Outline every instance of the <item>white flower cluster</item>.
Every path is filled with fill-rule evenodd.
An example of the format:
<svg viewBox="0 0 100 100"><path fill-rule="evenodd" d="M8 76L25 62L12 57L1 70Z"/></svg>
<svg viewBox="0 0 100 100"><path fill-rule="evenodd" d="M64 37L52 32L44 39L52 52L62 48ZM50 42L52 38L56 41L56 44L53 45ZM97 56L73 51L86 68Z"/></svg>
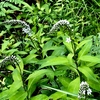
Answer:
<svg viewBox="0 0 100 100"><path fill-rule="evenodd" d="M57 30L62 26L70 27L70 25L69 21L65 20L61 20L59 21L55 24L54 24L49 33L52 33Z"/></svg>
<svg viewBox="0 0 100 100"><path fill-rule="evenodd" d="M18 64L16 63L20 62L18 58L16 56L12 55L10 56L8 56L3 59L0 63L0 66L5 66L5 64L11 63L14 64Z"/></svg>
<svg viewBox="0 0 100 100"><path fill-rule="evenodd" d="M80 90L79 91L78 98L85 98L86 95L91 95L92 91L89 87L89 84L87 82L83 82L83 80L80 85Z"/></svg>
<svg viewBox="0 0 100 100"><path fill-rule="evenodd" d="M69 38L66 38L66 42L69 43L71 42L70 36Z"/></svg>
<svg viewBox="0 0 100 100"><path fill-rule="evenodd" d="M25 33L29 35L30 37L31 35L31 31L30 27L26 22L19 20L9 20L2 23L7 24L19 24L23 26L22 30L24 34Z"/></svg>

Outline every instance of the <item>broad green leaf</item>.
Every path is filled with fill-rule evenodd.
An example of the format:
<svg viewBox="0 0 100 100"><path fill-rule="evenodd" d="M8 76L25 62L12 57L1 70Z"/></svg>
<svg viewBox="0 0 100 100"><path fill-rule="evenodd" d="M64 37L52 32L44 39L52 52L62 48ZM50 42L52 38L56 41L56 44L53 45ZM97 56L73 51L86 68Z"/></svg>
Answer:
<svg viewBox="0 0 100 100"><path fill-rule="evenodd" d="M61 56L65 54L66 50L65 46L64 45L59 47L58 47L53 51L52 56Z"/></svg>
<svg viewBox="0 0 100 100"><path fill-rule="evenodd" d="M0 93L0 100L8 100L8 98L9 98L14 95L15 95L15 94L20 87L22 86L22 82L18 81L15 82L14 81L12 85L11 83L10 89L4 90L4 91Z"/></svg>
<svg viewBox="0 0 100 100"><path fill-rule="evenodd" d="M99 82L95 82L95 81L88 79L90 80L87 80L88 83L90 87L98 91L100 91L100 79Z"/></svg>
<svg viewBox="0 0 100 100"><path fill-rule="evenodd" d="M16 83L16 81L20 81L21 83L22 80L20 72L16 69L15 69L12 74L13 79Z"/></svg>
<svg viewBox="0 0 100 100"><path fill-rule="evenodd" d="M43 48L43 52L42 50L43 54L43 57L46 55L47 51L51 50L55 50L59 48L56 46L49 46L49 44L47 48Z"/></svg>
<svg viewBox="0 0 100 100"><path fill-rule="evenodd" d="M17 49L11 49L9 50L5 51L7 50L2 51L3 53L11 55L19 50Z"/></svg>
<svg viewBox="0 0 100 100"><path fill-rule="evenodd" d="M27 97L27 92L23 91L17 91L16 94L15 94L8 99L10 100L25 100Z"/></svg>
<svg viewBox="0 0 100 100"><path fill-rule="evenodd" d="M12 48L15 48L19 46L22 42L18 42L13 45L12 44Z"/></svg>
<svg viewBox="0 0 100 100"><path fill-rule="evenodd" d="M13 84L10 86L10 89L13 89L14 90L14 89L17 89L19 87L23 86L23 83L22 83L22 76L21 76L21 73L17 69L14 69L13 73L12 73L12 76L14 81ZM17 84L17 82L19 82L19 86L18 85L15 85L16 88L13 88L14 87L14 84ZM18 86L18 87L17 87Z"/></svg>
<svg viewBox="0 0 100 100"><path fill-rule="evenodd" d="M49 69L41 69L41 70L37 70L33 72L32 74L29 75L28 77L27 80L31 79L32 78L35 84L35 80L36 82L38 81L38 78L40 79L42 77L46 74L46 75L50 74L51 76L50 77L53 78L54 74L52 70L49 70ZM40 78L39 78L40 77Z"/></svg>
<svg viewBox="0 0 100 100"><path fill-rule="evenodd" d="M12 83L14 84L11 84L8 95L9 95L9 97L13 95L14 93L15 95L15 93L19 88L23 86L22 82L20 81L16 81L14 82Z"/></svg>
<svg viewBox="0 0 100 100"><path fill-rule="evenodd" d="M39 82L40 79L45 75L49 76L51 80L52 79L54 78L54 75L53 71L52 71L48 69L41 69L43 70L38 70L29 75L28 79L27 77L28 83L28 85L29 97L32 93L32 89L34 88L32 88L35 84Z"/></svg>
<svg viewBox="0 0 100 100"><path fill-rule="evenodd" d="M66 70L69 68L66 66L62 66L64 67L60 66L56 69L58 70L55 70L55 76L59 77L57 76L62 76L66 74Z"/></svg>
<svg viewBox="0 0 100 100"><path fill-rule="evenodd" d="M49 97L44 94L40 94L38 95L37 95L31 98L30 100L45 100Z"/></svg>
<svg viewBox="0 0 100 100"><path fill-rule="evenodd" d="M74 54L70 53L69 53L67 57L68 61L72 67L76 68L76 65L73 59Z"/></svg>
<svg viewBox="0 0 100 100"><path fill-rule="evenodd" d="M28 53L24 51L16 51L16 54L20 55L24 55Z"/></svg>
<svg viewBox="0 0 100 100"><path fill-rule="evenodd" d="M16 70L14 70L13 75L14 82L10 85L9 89L6 90L0 93L0 100L6 100L14 95L15 95L15 94L20 87L22 87L22 80L21 82L18 74ZM18 75L18 76L17 77L17 75Z"/></svg>
<svg viewBox="0 0 100 100"><path fill-rule="evenodd" d="M79 90L80 82L80 78L78 77L69 83L67 91L74 94L78 94Z"/></svg>
<svg viewBox="0 0 100 100"><path fill-rule="evenodd" d="M8 94L9 90L8 89L0 93L0 100L6 100L8 98Z"/></svg>
<svg viewBox="0 0 100 100"><path fill-rule="evenodd" d="M52 38L47 37L49 38L43 37L41 37L41 43L44 43L47 41L48 41ZM47 27L46 26L46 28L47 28ZM44 44L44 45L45 45L46 44Z"/></svg>
<svg viewBox="0 0 100 100"><path fill-rule="evenodd" d="M52 46L53 42L51 39L50 41L46 42L43 47L42 54L43 52L43 57L46 55L47 51L51 50L55 50L57 47L56 46Z"/></svg>
<svg viewBox="0 0 100 100"><path fill-rule="evenodd" d="M96 65L98 63L91 62L87 62L86 65L88 67L92 67Z"/></svg>
<svg viewBox="0 0 100 100"><path fill-rule="evenodd" d="M78 54L78 58L79 60L81 56L82 58L82 56L87 54L89 52L92 45L92 41L90 41L86 43L82 48Z"/></svg>
<svg viewBox="0 0 100 100"><path fill-rule="evenodd" d="M61 57L51 57L53 56L49 57L39 62L43 65L40 66L40 68L43 68L47 66L58 65L65 65L69 64L68 59L65 57L59 56Z"/></svg>
<svg viewBox="0 0 100 100"><path fill-rule="evenodd" d="M15 68L11 65L9 65L8 64L7 69L13 71L14 69Z"/></svg>
<svg viewBox="0 0 100 100"><path fill-rule="evenodd" d="M99 58L96 56L84 55L85 56L81 56L79 59L79 60L87 62L96 63L100 63L100 58Z"/></svg>
<svg viewBox="0 0 100 100"><path fill-rule="evenodd" d="M4 40L4 44L3 42L1 50L4 51L7 47L8 49L9 41Z"/></svg>
<svg viewBox="0 0 100 100"><path fill-rule="evenodd" d="M25 65L31 63L37 62L39 60L36 59L37 55L35 54L31 54L27 56L28 57L23 58L23 61Z"/></svg>
<svg viewBox="0 0 100 100"><path fill-rule="evenodd" d="M32 94L35 90L36 88L36 84L32 84L34 85L31 84L31 89L30 87L28 90L28 98L30 98ZM30 79L30 81L31 83L32 79ZM29 83L29 84L30 84L30 83Z"/></svg>
<svg viewBox="0 0 100 100"><path fill-rule="evenodd" d="M58 92L56 92L49 96L49 99L56 100L60 99L61 98L66 96L66 94L64 93Z"/></svg>
<svg viewBox="0 0 100 100"><path fill-rule="evenodd" d="M92 40L89 39L88 40L84 40L79 43L76 48L76 50L80 49L82 46Z"/></svg>
<svg viewBox="0 0 100 100"><path fill-rule="evenodd" d="M18 61L19 66L16 67L18 68L20 73L23 74L24 66L23 61L20 56L18 56L19 62Z"/></svg>
<svg viewBox="0 0 100 100"><path fill-rule="evenodd" d="M78 70L86 76L86 78L91 80L95 82L98 82L98 80L97 80L95 75L91 69L89 67L85 66L80 66L82 67L78 67Z"/></svg>
<svg viewBox="0 0 100 100"><path fill-rule="evenodd" d="M58 77L59 82L67 89L68 86L71 81L72 80L66 77Z"/></svg>

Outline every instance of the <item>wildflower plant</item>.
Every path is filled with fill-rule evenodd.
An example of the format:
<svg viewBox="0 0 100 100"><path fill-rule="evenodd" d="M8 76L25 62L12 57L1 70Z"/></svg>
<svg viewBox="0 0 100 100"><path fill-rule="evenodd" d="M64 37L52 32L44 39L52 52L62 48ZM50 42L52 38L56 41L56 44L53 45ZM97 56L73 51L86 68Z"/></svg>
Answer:
<svg viewBox="0 0 100 100"><path fill-rule="evenodd" d="M54 49L54 52L50 55L49 53L49 57L47 57L43 60L38 62L41 63L40 69L43 68L50 66L55 69L56 69L55 72L59 70L60 72L60 70L64 71L62 72L63 74L61 75L68 75L67 77L69 77L73 80L73 81L69 83L69 86L65 89L69 92L77 94L77 98L83 98L85 100L89 97L87 96L92 94L92 91L89 87L89 85L94 89L99 90L100 88L96 87L95 88L95 84L98 84L100 86L99 82L97 78L96 76L95 78L95 74L92 69L91 66L95 66L95 65L100 63L100 58L97 56L88 55L91 49L92 45L92 36L86 37L87 38L82 37L78 37L74 36L69 32L69 34L66 33L64 34L60 31L62 33L61 35L57 37L57 42L61 41L63 41L59 43L63 45L62 47L65 48L64 47L67 49L63 54L60 54L62 52L62 48L60 50L58 49ZM54 24L49 33L52 33L57 31L57 29L64 25L69 25L70 27L69 22L68 22L64 20L61 20ZM76 77L71 77L69 75L70 74L69 70L71 70L71 72L74 72L74 76ZM86 80L87 78L87 82L82 82L80 85L80 80L84 80L84 79ZM59 51L59 55L55 55L55 52L57 52ZM65 84L61 81L61 82L65 88L66 87ZM53 46L50 46L50 48L53 48ZM62 80L62 78L61 78L58 79ZM77 100L75 97L74 100ZM43 52L44 50L45 52L45 48L42 49L44 49ZM60 67L60 68L57 67L61 66ZM61 74L57 75L60 76L60 75ZM67 79L65 78L63 78L63 79ZM89 84L87 84L88 81ZM80 40L78 39L81 38ZM46 47L45 46L47 45L43 46ZM44 64L43 62L44 60ZM94 85L92 85L93 83Z"/></svg>
<svg viewBox="0 0 100 100"><path fill-rule="evenodd" d="M77 2L74 0L41 0L36 0L37 2L35 6L34 3L36 2L31 0L23 1L23 4L20 5L22 10L15 11L13 15L17 18L14 20L9 20L9 19L14 19L12 15L9 12L9 5L5 4L5 11L3 8L4 13L10 15L6 17L8 21L3 22L4 18L0 18L3 25L8 24L15 25L18 24L23 26L22 31L18 29L18 34L12 34L11 30L9 33L10 35L4 33L8 32L6 31L0 35L1 48L0 53L1 59L3 56L10 55L3 59L4 60L0 59L0 69L4 69L5 73L0 73L0 83L4 82L7 87L3 86L0 92L0 100L41 100L39 99L48 100L77 100L81 99L84 100L88 99L90 100L97 99L94 93L96 91L99 95L100 89L100 77L94 70L95 67L100 67L100 57L98 52L96 56L94 53L91 54L91 50L92 44L92 36L87 35L94 33L96 34L99 29L99 25L98 21L99 15L97 11L92 8L97 8L93 5L90 10L86 10L92 5L87 1L84 0ZM30 27L27 23L21 20L15 20L20 18L28 21L26 22L35 23ZM58 20L58 22L54 25L49 32L48 29L53 21L55 22ZM10 69L10 67L14 67L10 73L6 73L5 68ZM31 29L36 33L31 37L32 34ZM22 32L30 36L30 37L21 34ZM29 5L25 2L34 2ZM16 2L16 0L11 0L8 2ZM67 20L59 20L60 19L69 19ZM20 73L19 69L20 68L22 73ZM19 62L18 57L20 58L20 63ZM6 27L11 28L9 25ZM92 13L88 12L92 10ZM44 34L48 32L50 34ZM19 67L15 64L19 64ZM7 66L11 64L13 66ZM98 49L94 49L94 52L95 51ZM6 13L6 8L8 9ZM96 28L93 26L98 26ZM80 81L84 80L84 82ZM58 34L51 34L56 33Z"/></svg>
<svg viewBox="0 0 100 100"><path fill-rule="evenodd" d="M26 66L29 64L32 68L33 71L27 71L25 70L29 76L26 77L28 77L26 81L28 81L28 87L24 92L28 91L28 95L26 95L28 98L29 100L32 96L32 95L36 90L37 85L39 85L41 89L42 90L38 90L42 92L42 91L46 93L45 94L47 98L47 100L51 98L52 97L52 93L50 97L47 97L48 94L47 94L42 86L44 85L42 84L47 84L50 86L52 83L52 86L50 87L49 87L46 85L43 86L46 87L47 91L51 90L49 89L56 91L57 95L58 93L58 92L66 94L68 96L65 96L65 100L72 97L73 98L75 98L71 100L83 99L86 99L92 92L93 91L89 88L89 85L93 88L94 89L98 91L100 88L96 87L95 88L95 84L100 85L98 80L90 66L94 66L100 63L100 58L89 55L89 52L91 48L92 44L92 36L90 36L86 38L83 39L83 36L80 41L71 34L66 32L65 33L64 35L63 32L59 31L62 33L60 36L56 37L54 36L51 40L50 38L46 40L44 44L39 49L40 51L37 51L31 50L27 56L25 54L25 58L23 58L23 61ZM59 21L51 28L50 33L56 32L58 28L59 28L64 25L69 25L69 22L62 20L63 21ZM12 64L16 64L17 60L15 56L10 56L2 60L1 65L5 66L4 65L9 61L14 63ZM37 84L46 74L46 81L44 80ZM87 79L88 85L86 82L82 82L80 85L80 80L85 80L83 79ZM55 78L54 80L54 76L56 76ZM62 97L59 97L59 98L60 99ZM19 21L18 21L19 23L21 22ZM55 88L51 88L53 87L55 87ZM17 74L19 73L18 71ZM22 78L22 73L21 76ZM64 91L66 90L67 92ZM61 96L62 94L59 95ZM56 83L56 87L55 86Z"/></svg>

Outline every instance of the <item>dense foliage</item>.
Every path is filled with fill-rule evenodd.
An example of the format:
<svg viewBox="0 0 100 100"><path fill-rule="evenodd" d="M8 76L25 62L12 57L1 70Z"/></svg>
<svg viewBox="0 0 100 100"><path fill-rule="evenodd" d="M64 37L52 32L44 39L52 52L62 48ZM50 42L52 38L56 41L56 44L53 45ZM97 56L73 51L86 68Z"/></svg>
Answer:
<svg viewBox="0 0 100 100"><path fill-rule="evenodd" d="M4 0L0 2L0 100L99 100L100 96L100 23L99 25L100 19L100 0L34 0Z"/></svg>

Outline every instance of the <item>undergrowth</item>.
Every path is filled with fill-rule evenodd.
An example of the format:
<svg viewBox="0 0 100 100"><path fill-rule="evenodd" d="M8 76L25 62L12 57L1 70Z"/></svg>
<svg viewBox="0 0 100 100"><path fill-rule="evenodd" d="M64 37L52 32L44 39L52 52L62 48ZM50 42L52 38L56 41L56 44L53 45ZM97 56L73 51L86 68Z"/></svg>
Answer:
<svg viewBox="0 0 100 100"><path fill-rule="evenodd" d="M26 0L5 0L0 2L0 61L0 100L99 100L100 96L100 54L99 50L100 48L99 44L100 40L100 23L99 25L100 17L100 12L99 10L100 6L100 2L96 0L76 0L78 1L72 0L38 0L34 1Z"/></svg>

